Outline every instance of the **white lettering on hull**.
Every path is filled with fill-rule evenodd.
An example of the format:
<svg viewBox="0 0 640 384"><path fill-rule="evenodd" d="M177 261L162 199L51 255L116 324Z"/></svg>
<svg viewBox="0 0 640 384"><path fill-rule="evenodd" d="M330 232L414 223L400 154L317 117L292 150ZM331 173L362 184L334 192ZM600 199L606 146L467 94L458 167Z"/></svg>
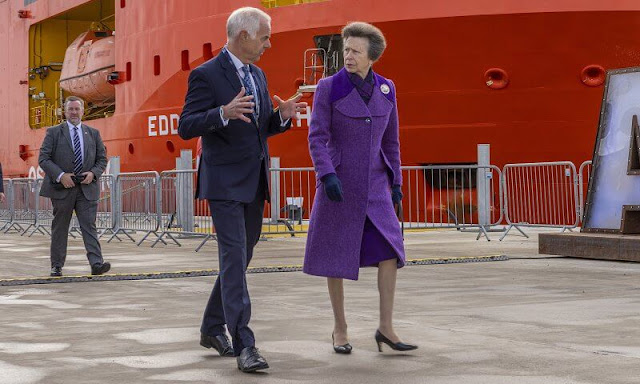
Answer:
<svg viewBox="0 0 640 384"><path fill-rule="evenodd" d="M148 116L148 136L157 136L178 135L179 114L171 114L169 115L152 115Z"/></svg>
<svg viewBox="0 0 640 384"><path fill-rule="evenodd" d="M167 115L152 115L148 116L148 136L159 136L178 135L179 115L174 113ZM308 127L311 114L311 107L308 105L304 113L297 112L298 119L294 124L298 127L302 127L303 120L307 120L305 126Z"/></svg>
<svg viewBox="0 0 640 384"><path fill-rule="evenodd" d="M311 107L307 105L305 113L303 113L297 112L297 115L298 119L296 123L297 127L302 127L302 120L306 120L306 127L309 127L311 112Z"/></svg>

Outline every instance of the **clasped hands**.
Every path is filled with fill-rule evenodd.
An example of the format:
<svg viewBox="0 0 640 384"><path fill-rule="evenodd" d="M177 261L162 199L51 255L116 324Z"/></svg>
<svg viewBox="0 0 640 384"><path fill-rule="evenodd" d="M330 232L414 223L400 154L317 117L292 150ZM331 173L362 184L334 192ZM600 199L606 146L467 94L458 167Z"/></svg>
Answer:
<svg viewBox="0 0 640 384"><path fill-rule="evenodd" d="M222 114L225 119L239 119L250 124L251 120L247 115L253 113L255 103L253 102L254 96L252 95L246 95L245 87L242 87L240 91L233 100L227 104L222 106ZM283 122L292 118L297 119L297 112L301 112L306 110L307 106L307 102L299 102L303 94L297 94L285 101L281 99L275 94L274 97Z"/></svg>
<svg viewBox="0 0 640 384"><path fill-rule="evenodd" d="M343 201L343 195L341 183L339 179L335 173L330 173L320 178L324 186L324 190L327 196L330 200L335 202L339 202ZM393 185L391 189L391 196L393 204L399 204L403 197L400 185Z"/></svg>
<svg viewBox="0 0 640 384"><path fill-rule="evenodd" d="M73 178L75 175L72 173L64 173L60 179L60 183L66 188L71 188L75 186L76 184ZM80 174L85 177L84 178L80 183L81 184L89 184L93 181L95 176L94 175L91 171L90 171Z"/></svg>

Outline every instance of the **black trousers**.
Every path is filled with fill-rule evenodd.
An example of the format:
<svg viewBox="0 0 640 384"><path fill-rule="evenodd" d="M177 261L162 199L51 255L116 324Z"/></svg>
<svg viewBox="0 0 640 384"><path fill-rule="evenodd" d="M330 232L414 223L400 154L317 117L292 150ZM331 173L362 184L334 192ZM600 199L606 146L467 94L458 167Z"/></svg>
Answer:
<svg viewBox="0 0 640 384"><path fill-rule="evenodd" d="M207 335L214 336L225 333L225 323L231 337L236 357L244 348L255 346L255 337L249 326L251 314L251 304L245 274L253 255L253 250L259 239L261 233L264 208L266 181L262 174L255 200L249 203L226 200L208 200L216 232L219 254L219 275L215 283L205 310L200 332Z"/></svg>

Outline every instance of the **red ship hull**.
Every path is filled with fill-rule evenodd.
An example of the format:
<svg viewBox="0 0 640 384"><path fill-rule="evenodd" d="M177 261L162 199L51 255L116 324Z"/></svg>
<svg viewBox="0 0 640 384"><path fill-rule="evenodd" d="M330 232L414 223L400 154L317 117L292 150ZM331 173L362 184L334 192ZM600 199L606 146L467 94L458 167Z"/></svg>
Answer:
<svg viewBox="0 0 640 384"><path fill-rule="evenodd" d="M271 93L284 97L294 94L303 76L304 50L314 47L314 36L336 34L350 20L365 20L376 24L387 36L388 49L373 69L397 83L402 160L405 165L475 163L477 143L491 144L491 163L502 167L505 163L568 160L578 164L592 156L603 88L582 82L581 71L589 64L609 69L640 65L640 34L640 5L633 1L614 1L604 5L599 1L583 1L578 7L571 1L557 1L553 7L498 4L494 1L454 1L438 7L416 0L389 2L337 0L269 9L273 28L272 47L257 64L266 71ZM195 149L195 140L185 142L176 135L178 118L184 99L189 71L219 51L226 41L224 24L230 11L241 5L261 6L259 1L228 2L220 1L141 0L107 2L114 10L116 68L126 80L116 85L115 113L108 117L86 122L100 130L110 156L120 156L122 171L173 169L181 149ZM37 86L37 80L27 78L31 67L30 28L59 14L69 14L96 1L35 1L25 6L23 0L0 2L0 51L10 53L0 60L0 80L5 85L0 92L0 159L6 176L36 175L38 151L45 129L31 129L29 87ZM307 119L298 126L270 141L271 155L280 157L282 167L311 166L307 145ZM501 68L510 80L504 89L487 86L485 72L490 68ZM19 18L18 10L29 10L34 18Z"/></svg>

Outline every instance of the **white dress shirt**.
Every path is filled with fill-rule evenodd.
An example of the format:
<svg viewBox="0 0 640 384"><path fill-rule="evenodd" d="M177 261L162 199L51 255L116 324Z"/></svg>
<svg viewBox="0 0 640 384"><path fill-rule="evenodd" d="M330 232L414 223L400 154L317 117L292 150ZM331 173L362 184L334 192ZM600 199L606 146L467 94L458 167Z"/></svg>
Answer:
<svg viewBox="0 0 640 384"><path fill-rule="evenodd" d="M76 126L78 127L77 134L80 141L81 152L82 156L82 160L84 160L84 140L82 126L82 122L81 122ZM74 125L68 121L66 121L68 127L71 140L72 148L73 146L74 136L75 134L74 129ZM56 182L60 182L60 180L64 172L63 172L61 173L60 173L56 180Z"/></svg>

